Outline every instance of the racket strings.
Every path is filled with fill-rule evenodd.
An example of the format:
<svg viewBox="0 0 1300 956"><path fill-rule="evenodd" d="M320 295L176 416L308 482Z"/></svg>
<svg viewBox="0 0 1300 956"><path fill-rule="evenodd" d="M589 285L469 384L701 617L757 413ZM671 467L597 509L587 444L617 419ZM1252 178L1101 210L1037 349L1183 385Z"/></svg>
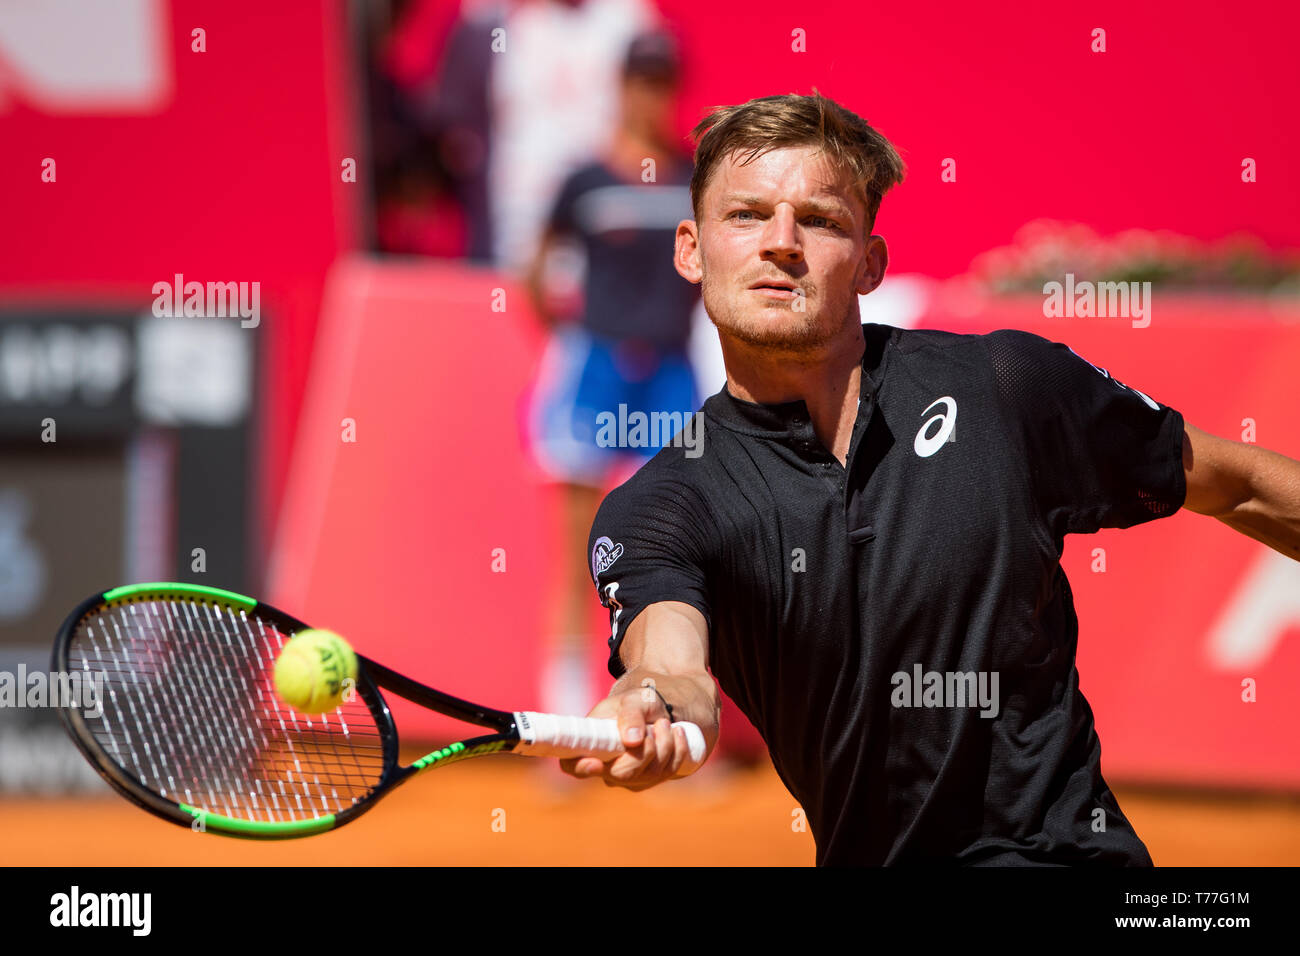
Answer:
<svg viewBox="0 0 1300 956"><path fill-rule="evenodd" d="M101 683L98 718L93 708L83 708L86 726L106 753L148 789L169 800L238 819L284 823L340 812L369 794L380 783L384 768L382 732L360 696L327 715L302 715L278 699L272 681L274 662L289 636L255 615L213 602L157 598L101 607L80 623L69 646L69 665Z"/></svg>

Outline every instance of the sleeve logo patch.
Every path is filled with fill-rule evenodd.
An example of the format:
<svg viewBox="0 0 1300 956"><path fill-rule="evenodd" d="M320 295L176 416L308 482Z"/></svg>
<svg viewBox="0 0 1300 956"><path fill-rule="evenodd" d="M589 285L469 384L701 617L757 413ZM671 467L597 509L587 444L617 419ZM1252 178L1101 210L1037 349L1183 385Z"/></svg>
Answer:
<svg viewBox="0 0 1300 956"><path fill-rule="evenodd" d="M1067 349L1079 359L1095 369L1098 373L1119 387L1133 393L1144 401L1153 411L1159 411L1160 407L1157 403L1145 394L1137 389L1126 385L1113 377L1107 369L1097 366L1081 356L1067 345Z"/></svg>
<svg viewBox="0 0 1300 956"><path fill-rule="evenodd" d="M595 543L592 551L591 562L593 579L606 570L623 554L624 549L621 543L616 544L608 537L601 536Z"/></svg>

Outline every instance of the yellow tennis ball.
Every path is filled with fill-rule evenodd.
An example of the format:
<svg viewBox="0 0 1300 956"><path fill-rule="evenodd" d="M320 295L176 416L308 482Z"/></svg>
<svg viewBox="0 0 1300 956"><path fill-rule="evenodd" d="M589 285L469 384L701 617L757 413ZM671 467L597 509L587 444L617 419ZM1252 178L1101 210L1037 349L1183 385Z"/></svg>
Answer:
<svg viewBox="0 0 1300 956"><path fill-rule="evenodd" d="M281 700L304 714L317 714L332 711L352 696L356 684L357 662L355 652L339 634L327 630L309 629L297 633L284 647L276 660L274 668L274 686Z"/></svg>

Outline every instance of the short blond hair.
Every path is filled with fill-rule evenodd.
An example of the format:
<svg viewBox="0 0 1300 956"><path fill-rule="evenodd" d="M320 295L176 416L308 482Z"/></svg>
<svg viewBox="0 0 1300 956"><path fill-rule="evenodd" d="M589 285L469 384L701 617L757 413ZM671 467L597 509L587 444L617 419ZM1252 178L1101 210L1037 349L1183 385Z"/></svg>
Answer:
<svg viewBox="0 0 1300 956"><path fill-rule="evenodd" d="M702 196L717 166L735 150L745 152L742 165L775 148L806 146L816 147L835 164L848 171L867 212L866 232L871 233L884 193L904 180L905 166L892 144L858 115L814 90L811 95L786 94L753 99L740 105L716 107L692 130L691 137L696 142L695 165L690 185L693 212L698 223Z"/></svg>

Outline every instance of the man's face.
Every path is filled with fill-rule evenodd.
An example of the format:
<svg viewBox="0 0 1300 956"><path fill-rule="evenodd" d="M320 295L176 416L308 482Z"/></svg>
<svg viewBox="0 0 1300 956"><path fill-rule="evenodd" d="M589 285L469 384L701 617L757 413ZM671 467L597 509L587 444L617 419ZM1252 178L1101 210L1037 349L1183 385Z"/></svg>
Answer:
<svg viewBox="0 0 1300 956"><path fill-rule="evenodd" d="M743 153L733 153L718 165L701 199L700 222L678 225L677 271L689 280L701 282L705 308L722 335L750 345L797 353L815 350L842 332L848 322L858 323L857 296L872 291L883 277L887 256L883 239L866 236L866 211L847 174L810 146L772 149L743 166L738 163Z"/></svg>
<svg viewBox="0 0 1300 956"><path fill-rule="evenodd" d="M678 87L676 79L670 76L650 77L635 75L624 79L622 87L622 113L640 132L657 134L666 142L674 141L673 125Z"/></svg>

